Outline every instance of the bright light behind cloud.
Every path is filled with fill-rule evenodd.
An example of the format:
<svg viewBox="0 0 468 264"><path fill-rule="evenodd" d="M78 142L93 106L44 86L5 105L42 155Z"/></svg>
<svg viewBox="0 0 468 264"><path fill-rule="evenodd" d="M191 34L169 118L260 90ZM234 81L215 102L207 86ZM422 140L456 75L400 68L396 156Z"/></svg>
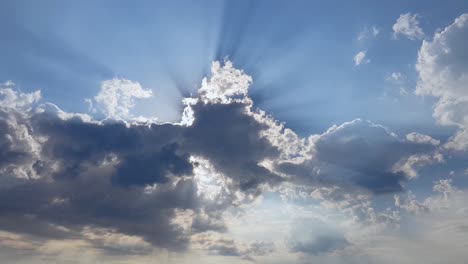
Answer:
<svg viewBox="0 0 468 264"><path fill-rule="evenodd" d="M285 4L257 1L194 4L189 2L125 4L103 2L101 6L76 4L76 11L62 7L67 16L53 14L47 1L43 7L44 23L33 23L22 15L28 8L16 3L0 4L1 29L17 32L0 44L0 52L11 67L0 70L0 152L0 260L15 264L67 263L76 264L105 263L343 263L462 263L467 257L468 179L467 67L465 46L468 42L468 13L438 20L424 10L398 10L383 1L368 14L365 9L342 3L351 17L324 3L320 10L307 0ZM55 26L49 30L58 36L49 43L42 38L40 27L59 19L64 21L62 31ZM108 7L119 26L117 31L104 32L99 27L116 30L106 22ZM66 90L59 90L57 75L71 83ZM27 76L41 85L29 87L21 76ZM73 51L58 39L67 36L70 45L81 49ZM83 105L75 109L65 102L72 99ZM75 21L94 25L86 30ZM151 67L134 67L137 60ZM82 19L82 10L89 12L89 19ZM1 10L10 10L18 19ZM80 52L89 49L89 58ZM197 21L197 13L207 17ZM431 38L423 32L435 32Z"/></svg>

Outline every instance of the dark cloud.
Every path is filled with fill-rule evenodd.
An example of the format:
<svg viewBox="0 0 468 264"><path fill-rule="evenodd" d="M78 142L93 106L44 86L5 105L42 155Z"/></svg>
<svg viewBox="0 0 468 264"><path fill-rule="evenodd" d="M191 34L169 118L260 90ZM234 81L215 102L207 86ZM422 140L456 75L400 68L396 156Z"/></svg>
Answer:
<svg viewBox="0 0 468 264"><path fill-rule="evenodd" d="M267 183L276 184L281 178L257 164L265 158L277 156L277 150L258 134L265 127L245 113L246 105L239 103L219 105L201 102L193 106L195 121L190 127L173 124L130 125L120 122L92 123L84 121L78 116L65 119L51 112L33 113L19 125L27 128L33 138L44 138L38 157L29 157L28 151L21 153L13 151L6 139L3 144L8 146L1 150L10 158L1 161L8 166L20 166L25 157L33 163L32 169L39 178L35 180L21 180L12 175L1 175L15 180L16 184L0 191L0 214L2 218L0 229L52 238L59 236L78 236L84 227L89 226L113 229L124 234L140 236L155 246L177 250L182 250L188 247L190 232L226 231L220 212L232 205L233 196L227 196L225 201L205 202L197 193L197 186L193 179L193 165L189 159L191 155L201 156L209 160L215 168L233 182L230 187L243 192L258 194L260 185ZM195 215L189 234L171 221L176 218L175 209L192 209ZM0 122L0 129L7 130L6 123ZM12 110L4 115L14 114ZM63 231L59 226L68 229Z"/></svg>
<svg viewBox="0 0 468 264"><path fill-rule="evenodd" d="M181 180L175 186L165 185L153 193L144 193L140 190L115 187L111 185L105 171L96 170L94 173L88 172L75 179L50 183L38 182L22 184L1 192L0 213L2 217L1 228L27 234L40 235L53 238L57 232L63 235L75 236L77 232L61 232L59 227L53 232L45 230L55 229L51 226L47 229L42 228L51 224L62 226L78 231L87 226L111 228L125 234L140 236L155 246L179 250L183 249L187 246L188 238L179 227L171 223L174 216L174 208L193 208L196 203L195 186L191 180ZM19 229L17 223L24 223Z"/></svg>
<svg viewBox="0 0 468 264"><path fill-rule="evenodd" d="M301 163L283 162L277 168L283 172L294 175L296 180L302 184L323 185L330 186L337 185L349 190L360 188L377 194L384 193L402 191L402 182L408 178L402 173L394 169L395 164L399 161L417 153L428 153L437 149L432 143L420 143L401 139L383 127L364 120L356 120L330 129L325 133L317 137L314 141L315 151L313 159L307 160Z"/></svg>
<svg viewBox="0 0 468 264"><path fill-rule="evenodd" d="M186 149L192 153L205 157L220 171L237 182L241 190L255 190L260 184L267 183L275 184L281 181L280 177L270 172L258 163L267 158L273 158L278 156L279 152L267 139L260 137L260 132L268 127L260 123L253 117L246 113L246 105L243 103L219 104L205 104L201 102L194 106L193 105L195 122L185 131L184 145Z"/></svg>
<svg viewBox="0 0 468 264"><path fill-rule="evenodd" d="M251 79L227 62L225 66L214 64L212 79L202 83L201 94L187 105L186 112L193 121L190 125L147 123L143 124L112 120L97 121L80 114L65 113L50 104L38 107L28 106L35 98L19 103L15 101L27 96L8 91L8 106L0 107L0 181L0 229L48 238L80 237L87 227L100 228L142 238L153 246L178 251L187 250L192 235L209 231L226 232L223 212L240 204L249 202L259 195L266 186L275 187L285 181L310 188L337 186L345 193L364 191L378 194L402 190L401 182L407 179L400 171L393 169L396 163L415 154L435 151L434 144L401 139L384 128L359 119L330 129L325 133L306 139L299 138L293 131L276 130L278 123L253 108L253 103L246 95ZM312 240L294 240L291 247L294 251L307 252L313 254L332 251L347 244L342 237L323 233ZM195 171L200 165L192 157L204 158L213 168L206 173L219 173L223 189L213 197L201 194ZM210 244L209 251L224 255L249 257L269 252L268 246L260 244L245 246L242 250L228 241ZM189 227L179 224L180 212L190 213ZM270 161L273 166L265 165L263 161ZM287 160L286 156L297 160Z"/></svg>
<svg viewBox="0 0 468 264"><path fill-rule="evenodd" d="M43 155L50 159L61 163L61 168L54 176L59 177L72 177L79 175L84 166L101 162L108 155L114 155L119 160L115 174L112 179L114 183L126 186L133 185L141 185L165 182L170 174L178 176L191 173L191 165L188 161L188 154L179 152L177 143L182 132L182 127L169 124L146 126L136 126L128 127L123 123L95 124L76 119L66 120L45 113L32 117L32 124L36 132L49 138L43 147Z"/></svg>

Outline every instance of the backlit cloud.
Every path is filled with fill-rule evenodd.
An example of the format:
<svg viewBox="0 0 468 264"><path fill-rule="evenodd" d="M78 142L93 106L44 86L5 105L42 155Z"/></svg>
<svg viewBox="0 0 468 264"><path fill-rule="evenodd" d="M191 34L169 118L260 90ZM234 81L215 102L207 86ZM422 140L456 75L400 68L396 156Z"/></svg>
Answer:
<svg viewBox="0 0 468 264"><path fill-rule="evenodd" d="M325 258L353 251L359 246L368 251L368 241L354 238L357 229L372 226L381 232L400 227L400 212L432 211L435 199L419 202L410 194L405 198L397 194L408 191L405 184L419 177L419 171L428 166L444 162L444 150L440 141L416 131L401 137L384 126L360 119L333 126L323 133L301 136L255 106L248 93L252 78L229 62L213 62L211 76L203 80L197 95L184 99L185 105L181 123L163 123L135 120L130 112L137 98L147 98L151 93L132 81L114 79L93 99L105 114L101 119L85 114L64 112L53 104L40 102L40 92L24 93L17 91L12 83L3 84L0 126L3 135L0 168L0 216L0 227L8 238L2 247L23 247L50 252L54 248L64 248L55 241L69 241L92 252L97 251L108 257L119 254L145 256L160 250L182 254L196 251L248 261L266 259L278 253L306 258ZM268 194L281 194L282 202L299 201L318 202L326 216L300 215L300 208L291 220L292 228L282 233L283 242L274 245L270 239L258 240L239 239L230 233L237 218L248 213ZM396 193L394 209L373 207L372 198ZM449 182L442 182L433 188L447 198L454 189ZM43 241L49 246L39 248L27 241ZM346 220L334 217L341 214ZM334 220L329 223L324 217Z"/></svg>

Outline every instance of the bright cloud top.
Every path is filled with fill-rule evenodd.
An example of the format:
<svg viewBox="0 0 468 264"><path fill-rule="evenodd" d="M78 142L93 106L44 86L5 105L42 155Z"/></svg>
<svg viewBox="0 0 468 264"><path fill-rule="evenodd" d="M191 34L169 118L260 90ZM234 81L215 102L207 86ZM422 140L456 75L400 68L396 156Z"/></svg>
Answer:
<svg viewBox="0 0 468 264"><path fill-rule="evenodd" d="M419 14L415 14L408 13L404 14L401 14L395 23L392 28L393 30L393 34L394 38L398 38L400 35L406 37L411 40L416 40L421 39L425 37L425 35L422 29L419 24L418 15Z"/></svg>
<svg viewBox="0 0 468 264"><path fill-rule="evenodd" d="M437 97L438 101L434 108L433 115L440 124L447 125L458 126L460 129L450 142L447 143L446 147L459 150L463 150L468 148L468 135L467 131L468 121L468 64L465 58L467 53L465 46L468 40L468 14L464 14L459 17L450 25L440 32L436 32L432 41L424 41L419 52L418 61L416 68L419 74L419 80L416 94L421 95L431 95Z"/></svg>

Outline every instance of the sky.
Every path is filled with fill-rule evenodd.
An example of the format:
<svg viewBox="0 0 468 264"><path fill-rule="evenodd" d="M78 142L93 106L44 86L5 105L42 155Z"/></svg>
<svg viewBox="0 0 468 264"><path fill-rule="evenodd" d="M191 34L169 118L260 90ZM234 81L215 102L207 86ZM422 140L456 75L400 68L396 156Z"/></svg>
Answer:
<svg viewBox="0 0 468 264"><path fill-rule="evenodd" d="M325 264L462 263L468 258L468 40L468 1L268 1L264 0L214 1L42 1L10 0L0 2L0 146L0 259L6 263L21 264L62 263L78 264L151 263L321 263Z"/></svg>

